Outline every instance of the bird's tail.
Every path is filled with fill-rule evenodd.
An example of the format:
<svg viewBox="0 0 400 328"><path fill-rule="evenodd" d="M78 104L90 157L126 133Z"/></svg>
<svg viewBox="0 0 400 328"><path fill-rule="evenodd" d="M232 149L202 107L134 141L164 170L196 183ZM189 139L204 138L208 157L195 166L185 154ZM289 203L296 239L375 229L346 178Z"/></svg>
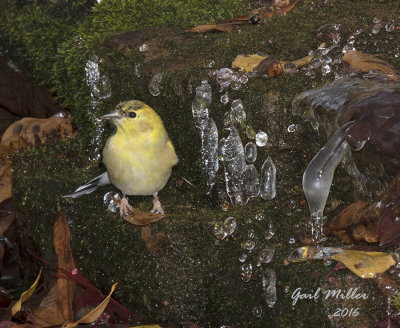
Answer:
<svg viewBox="0 0 400 328"><path fill-rule="evenodd" d="M91 193L99 187L108 184L110 184L110 181L107 172L105 172L93 179L87 183L77 188L73 193L61 196L64 198L76 198L81 196L87 194Z"/></svg>

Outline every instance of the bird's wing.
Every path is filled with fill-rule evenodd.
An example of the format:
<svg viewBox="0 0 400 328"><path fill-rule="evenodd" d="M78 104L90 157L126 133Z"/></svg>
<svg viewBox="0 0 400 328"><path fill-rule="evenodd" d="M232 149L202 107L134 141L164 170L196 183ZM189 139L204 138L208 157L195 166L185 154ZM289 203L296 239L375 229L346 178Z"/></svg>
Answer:
<svg viewBox="0 0 400 328"><path fill-rule="evenodd" d="M77 188L73 193L67 195L61 196L64 198L76 198L82 196L82 195L91 193L99 187L104 185L111 184L107 172L104 172L98 176L87 183Z"/></svg>

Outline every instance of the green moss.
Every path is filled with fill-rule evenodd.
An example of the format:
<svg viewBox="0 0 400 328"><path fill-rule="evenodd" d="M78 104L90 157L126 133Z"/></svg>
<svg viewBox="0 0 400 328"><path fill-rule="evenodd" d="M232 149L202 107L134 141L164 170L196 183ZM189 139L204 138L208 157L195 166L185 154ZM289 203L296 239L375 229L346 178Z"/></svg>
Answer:
<svg viewBox="0 0 400 328"><path fill-rule="evenodd" d="M14 157L14 200L21 216L26 219L33 238L40 246L45 258L51 257L53 222L58 209L65 208L72 232L72 248L81 272L103 290L108 290L112 282L119 281L116 297L126 306L143 314L145 322L196 322L205 328L231 324L240 327L306 327L311 316L315 327L331 327L327 314L332 313L319 302L304 302L292 308L291 292L298 286L311 291L321 284L329 268L318 262L283 266L283 261L293 248L301 245L288 243L289 238L307 230L308 211L301 186L301 176L310 159L326 141L325 136L312 130L310 124L291 114L290 104L296 93L334 80L333 74L324 76L317 70L309 76L303 71L293 75L284 74L276 79L252 79L238 91L229 89L230 100L241 98L247 113L247 124L255 130L267 131L270 139L268 147L258 148L256 167L260 168L267 156L271 156L278 169L277 198L270 202L253 199L244 208L229 208L228 212L222 211L218 199L204 196L205 180L201 168L199 133L192 121L191 105L194 89L206 78L214 89L210 115L216 122L221 138L228 133L222 129L223 115L230 107L220 102L219 84L209 74L211 70L229 66L238 54L269 54L281 59L294 60L304 56L324 42L331 44L332 23L339 24L340 45L331 51L332 57L338 56L350 35L360 28L367 29L357 41L356 49L387 54L387 60L395 57L400 36L382 31L379 36L369 35L375 13L391 9L383 18L388 19L400 14L396 0L378 4L374 1L363 1L355 5L347 0L328 2L319 7L314 2L304 0L285 16L277 16L257 26L245 25L231 34L179 35L181 31L195 24L215 21L244 13L241 1L221 1L216 8L212 2L157 1L148 6L148 1L102 1L61 36L54 52L46 52L47 66L31 67L30 52L38 46L32 40L27 48L20 48L20 58L37 77L49 73L51 84L71 109L80 134L75 140L31 150ZM61 195L68 193L104 170L100 163L87 161L95 146L101 147L110 130L108 125L99 141L92 143L92 138L97 132L92 121L94 116L107 112L120 102L129 99L139 99L147 103L159 113L176 148L180 161L166 187L159 195L171 216L152 225L153 233L162 232L166 235L160 242L161 251L157 252L148 251L140 238L140 229L107 212L103 200L104 193L115 188L109 186L75 200L61 199ZM148 39L165 51L165 55L157 56L150 50L141 54L135 44L124 53L111 44L116 34L145 27L169 25L171 38L162 39L160 30L150 33ZM255 229L257 245L276 244L276 255L271 265L256 267L257 250L249 255L254 267L253 279L245 284L240 278L240 264L238 257L247 238L249 229ZM111 82L112 95L90 113L90 92L85 80L85 63L94 55L101 57L100 72L108 76ZM273 309L267 307L262 293L261 278L265 268L274 268L278 277L278 302ZM334 182L343 181L343 185L335 184L328 202L327 216L331 213L333 200L352 201L352 191L343 171L339 170ZM237 232L227 240L218 242L213 233L214 224L232 215L238 220ZM12 31L10 25L3 25L10 45L23 43L23 21L32 18L19 8L20 21L18 30ZM152 74L164 70L160 96L154 98L148 91L148 83ZM151 209L151 199L147 197L132 197L131 201L142 210ZM276 234L270 242L264 238L270 220L275 226ZM262 305L263 311L261 318L252 317L252 308ZM196 188L184 183L180 188L175 182L183 177L195 184ZM287 127L295 122L299 127L296 133L287 133ZM252 218L258 213L263 213L267 219L258 223ZM249 141L242 126L238 128L244 144ZM221 170L218 177L218 186L225 185ZM37 10L35 3L26 7L28 13ZM140 64L140 77L135 75L135 64ZM177 69L171 69L177 62L188 63ZM216 61L213 68L206 67L211 60ZM183 41L178 47L175 40ZM376 50L370 46L376 42ZM253 223L245 223L250 217ZM377 302L378 311L383 311Z"/></svg>

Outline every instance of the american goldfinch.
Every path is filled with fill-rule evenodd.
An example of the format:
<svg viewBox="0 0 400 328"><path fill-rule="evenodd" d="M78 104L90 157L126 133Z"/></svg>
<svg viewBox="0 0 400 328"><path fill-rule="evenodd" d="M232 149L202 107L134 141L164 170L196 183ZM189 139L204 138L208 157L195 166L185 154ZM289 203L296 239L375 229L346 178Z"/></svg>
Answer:
<svg viewBox="0 0 400 328"><path fill-rule="evenodd" d="M118 104L114 111L101 117L101 119L110 121L116 128L115 132L108 139L103 151L103 161L106 167L107 171L77 189L71 194L63 196L75 198L92 192L98 187L111 183L124 193L120 205L120 215L128 215L128 210L132 210L125 195L154 195L152 212L164 213L159 200L157 194L166 184L171 174L172 167L176 165L178 161L174 148L161 119L152 108L140 101L132 100Z"/></svg>

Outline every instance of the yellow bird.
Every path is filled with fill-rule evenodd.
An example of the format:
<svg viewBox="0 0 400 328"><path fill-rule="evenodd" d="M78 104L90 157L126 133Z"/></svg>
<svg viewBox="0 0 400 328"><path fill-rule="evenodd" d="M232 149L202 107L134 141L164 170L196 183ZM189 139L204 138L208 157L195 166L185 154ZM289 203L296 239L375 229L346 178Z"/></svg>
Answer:
<svg viewBox="0 0 400 328"><path fill-rule="evenodd" d="M174 148L161 119L152 108L140 101L133 100L119 103L114 111L101 117L101 119L110 121L117 128L107 141L103 151L103 161L106 167L107 171L77 189L71 194L63 196L75 198L92 192L98 187L111 183L124 193L120 205L120 215L128 215L128 211L132 209L125 195L154 195L152 212L164 213L157 194L166 184L171 174L172 168L179 161Z"/></svg>

